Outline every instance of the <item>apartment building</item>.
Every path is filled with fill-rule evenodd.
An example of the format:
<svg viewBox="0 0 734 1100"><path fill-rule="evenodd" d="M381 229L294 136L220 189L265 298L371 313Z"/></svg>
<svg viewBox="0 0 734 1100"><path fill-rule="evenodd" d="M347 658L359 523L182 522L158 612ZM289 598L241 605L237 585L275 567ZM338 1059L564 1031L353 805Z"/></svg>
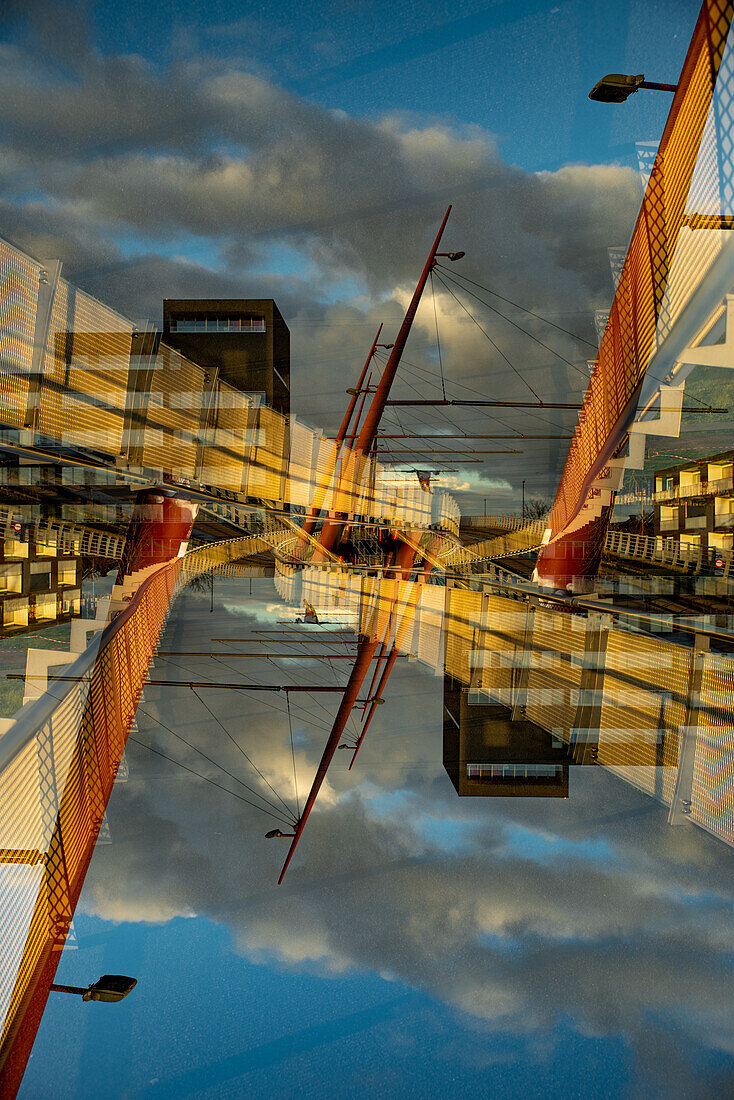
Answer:
<svg viewBox="0 0 734 1100"><path fill-rule="evenodd" d="M688 461L656 472L655 483L655 534L663 537L679 539L681 543L698 547L704 550L730 550L734 548L734 449L711 456Z"/></svg>
<svg viewBox="0 0 734 1100"><path fill-rule="evenodd" d="M72 617L81 613L81 558L55 541L41 542L33 524L10 518L0 529L0 637L11 635L68 621Z"/></svg>

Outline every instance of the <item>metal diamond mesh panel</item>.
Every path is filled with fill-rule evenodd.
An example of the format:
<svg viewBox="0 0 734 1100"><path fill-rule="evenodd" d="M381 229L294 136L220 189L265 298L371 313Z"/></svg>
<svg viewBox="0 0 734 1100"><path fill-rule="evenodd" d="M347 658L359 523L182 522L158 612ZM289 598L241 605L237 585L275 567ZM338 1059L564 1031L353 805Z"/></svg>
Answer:
<svg viewBox="0 0 734 1100"><path fill-rule="evenodd" d="M587 395L569 450L550 519L553 538L561 534L583 506L591 481L604 463L606 450L620 443L624 425L621 417L635 396L655 346L655 338L671 265L686 214L687 197L734 12L734 5L707 0L701 10L627 254ZM664 336L670 322L666 319L659 335ZM730 109L728 98L722 119Z"/></svg>
<svg viewBox="0 0 734 1100"><path fill-rule="evenodd" d="M700 706L695 734L695 750L691 802L691 819L729 844L734 844L734 793L732 789L732 777L734 773L734 662L714 654L707 654L704 659L700 698Z"/></svg>
<svg viewBox="0 0 734 1100"><path fill-rule="evenodd" d="M691 672L691 650L657 639L613 629L608 637L599 737L598 760L644 791L662 801L671 802L678 760L678 730L685 725Z"/></svg>
<svg viewBox="0 0 734 1100"><path fill-rule="evenodd" d="M6 947L17 946L18 967L0 969L0 1005L5 1007L0 1062L7 1052L6 1040L13 1032L37 973L51 952L63 946L122 755L141 690L181 565L178 560L156 572L141 589L86 671L66 692L53 709L50 717L0 772L0 863L44 867L33 906L29 905L27 876L2 879L15 890L4 911L13 915L5 930Z"/></svg>

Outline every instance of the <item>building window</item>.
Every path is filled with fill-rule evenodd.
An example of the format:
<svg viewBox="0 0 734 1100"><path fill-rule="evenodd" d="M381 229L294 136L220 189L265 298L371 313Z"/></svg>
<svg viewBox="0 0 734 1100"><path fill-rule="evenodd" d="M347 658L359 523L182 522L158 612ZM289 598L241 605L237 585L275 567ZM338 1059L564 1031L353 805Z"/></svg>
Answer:
<svg viewBox="0 0 734 1100"><path fill-rule="evenodd" d="M221 332L238 333L262 333L266 331L265 319L261 317L197 318L182 318L169 319L168 330L172 333L191 333L195 332L208 333Z"/></svg>
<svg viewBox="0 0 734 1100"><path fill-rule="evenodd" d="M467 778L479 779L488 778L503 778L507 779L524 778L557 778L563 774L563 765L528 763L498 764L466 764Z"/></svg>

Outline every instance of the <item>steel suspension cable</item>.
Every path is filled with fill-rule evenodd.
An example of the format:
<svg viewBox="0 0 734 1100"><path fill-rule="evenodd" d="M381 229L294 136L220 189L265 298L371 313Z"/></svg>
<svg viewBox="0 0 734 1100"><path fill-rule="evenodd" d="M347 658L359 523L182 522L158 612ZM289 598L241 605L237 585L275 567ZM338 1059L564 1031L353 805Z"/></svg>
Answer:
<svg viewBox="0 0 734 1100"><path fill-rule="evenodd" d="M505 297L494 290L470 279L460 271L455 272L438 262L436 267L445 272L449 272L454 278L463 280L517 308L522 312L541 320L546 324L571 337L577 341L583 343L597 351L598 349L596 344L551 321L547 318Z"/></svg>
<svg viewBox="0 0 734 1100"><path fill-rule="evenodd" d="M192 690L203 707L217 723L226 735L239 750L247 761L278 799L284 807L290 816L293 812L277 791L254 763L249 756L227 729L218 717L204 701L194 687Z"/></svg>
<svg viewBox="0 0 734 1100"><path fill-rule="evenodd" d="M403 360L401 362L401 369L405 368L414 374L425 374L436 378L440 378L439 374L423 366ZM452 384L456 387L464 389L468 392L472 393L484 398L490 397L486 392L480 391L462 382L456 380L452 380ZM484 417L511 431L513 427L495 415L493 415L485 412ZM420 381L424 380L419 378Z"/></svg>
<svg viewBox="0 0 734 1100"><path fill-rule="evenodd" d="M444 375L442 355L439 331L435 287L433 275L433 270L431 270L430 277L433 305L436 336L436 342L440 369L443 398L446 399L446 395Z"/></svg>
<svg viewBox="0 0 734 1100"><path fill-rule="evenodd" d="M293 732L289 698L289 693L286 697L289 728L293 767L294 788L297 810L297 816L296 821L300 820L300 804L298 792L297 777Z"/></svg>
<svg viewBox="0 0 734 1100"><path fill-rule="evenodd" d="M422 371L427 374L440 378L437 373L414 364L406 364L405 360L401 360L401 369L406 368L410 373L417 375ZM509 431L519 432L513 426L495 415L483 412L482 418L495 423ZM439 408L439 415L444 417L446 421L458 431L462 430L452 417L443 409ZM453 381L454 385L485 397L485 395L459 382ZM404 377L403 382L418 394L421 392ZM414 417L419 413L413 412Z"/></svg>
<svg viewBox="0 0 734 1100"><path fill-rule="evenodd" d="M294 711L302 711L305 716L305 720L309 722L316 727L326 731L331 727L320 722L313 712L302 704L293 704ZM242 671L232 666L222 659L220 655L213 655L214 659L239 676L243 675ZM260 704L282 713L283 707L275 703L273 703L264 698L260 698ZM264 682L261 678L249 672L252 681L262 683Z"/></svg>
<svg viewBox="0 0 734 1100"><path fill-rule="evenodd" d="M499 347L467 307L452 290L441 276L436 276L448 292L466 313L483 334L492 346L507 364L510 368L520 379L538 401L542 404L542 399L535 390Z"/></svg>
<svg viewBox="0 0 734 1100"><path fill-rule="evenodd" d="M242 802L258 810L290 827L290 823L284 819L282 815L277 816L251 802L247 799L230 790L208 777L203 775L172 757L155 748L143 741L130 734L127 739L145 748L149 751L173 763L187 772L214 786Z"/></svg>
<svg viewBox="0 0 734 1100"><path fill-rule="evenodd" d="M139 710L162 728L166 730L183 743L200 755L220 771L232 778L234 782L248 790L252 794L272 809L271 817L278 815L281 820L286 820L281 810L267 799L249 786L200 749L148 711L139 706ZM270 812L253 803L249 803L264 812Z"/></svg>
<svg viewBox="0 0 734 1100"><path fill-rule="evenodd" d="M459 283L451 276L447 274L446 277L465 293L472 297L498 316L503 319L574 370L588 381L588 374L571 361L552 348L522 326L471 291ZM453 294L442 276L438 276L448 291ZM473 316L464 304L457 299L470 316ZM542 399L536 394L534 394L538 400L542 403Z"/></svg>
<svg viewBox="0 0 734 1100"><path fill-rule="evenodd" d="M459 272L451 272L443 265L437 263L436 267L446 273L448 277L454 280L461 279L485 291L528 314L542 321L546 324L570 336L577 341L586 344L598 354L598 345L556 324L545 317L530 310L507 298L495 291L476 282ZM687 398L696 402L707 410L711 408L710 404L689 393ZM656 381L666 385L666 381L653 375L649 375ZM500 316L512 323L511 319L500 313ZM584 372L578 368L580 374L585 377ZM484 303L488 308L493 309L488 303ZM456 285L461 286L457 281Z"/></svg>

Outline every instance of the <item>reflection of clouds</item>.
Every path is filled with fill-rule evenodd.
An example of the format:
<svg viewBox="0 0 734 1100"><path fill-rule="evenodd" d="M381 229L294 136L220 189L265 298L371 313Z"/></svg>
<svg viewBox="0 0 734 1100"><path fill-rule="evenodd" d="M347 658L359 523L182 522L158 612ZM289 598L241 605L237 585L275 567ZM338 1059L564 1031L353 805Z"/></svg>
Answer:
<svg viewBox="0 0 734 1100"><path fill-rule="evenodd" d="M118 920L165 920L177 914L206 916L230 927L239 951L252 959L332 973L365 969L421 987L491 1028L515 1034L537 1051L562 1017L587 1036L625 1035L635 1048L639 1070L680 1095L709 1095L707 1082L695 1082L691 1067L706 1050L734 1054L730 1014L734 870L730 853L697 831L669 829L661 809L598 768L572 771L570 801L458 799L441 768L441 682L413 665L398 665L391 681L389 703L378 712L354 771L349 774L338 756L330 773L330 791L319 801L284 887L274 885L285 849L263 839L267 818L132 746L130 782L115 792L110 809L115 844L97 852L83 897L88 910ZM293 788L285 715L263 707L261 698L217 695L216 712L284 796ZM241 777L247 774L212 722L204 722L187 695L163 718ZM299 723L305 736L298 749L301 795L312 775L326 736ZM187 608L179 608L168 631L185 636ZM677 1092L677 1079L687 1083L688 1092Z"/></svg>

